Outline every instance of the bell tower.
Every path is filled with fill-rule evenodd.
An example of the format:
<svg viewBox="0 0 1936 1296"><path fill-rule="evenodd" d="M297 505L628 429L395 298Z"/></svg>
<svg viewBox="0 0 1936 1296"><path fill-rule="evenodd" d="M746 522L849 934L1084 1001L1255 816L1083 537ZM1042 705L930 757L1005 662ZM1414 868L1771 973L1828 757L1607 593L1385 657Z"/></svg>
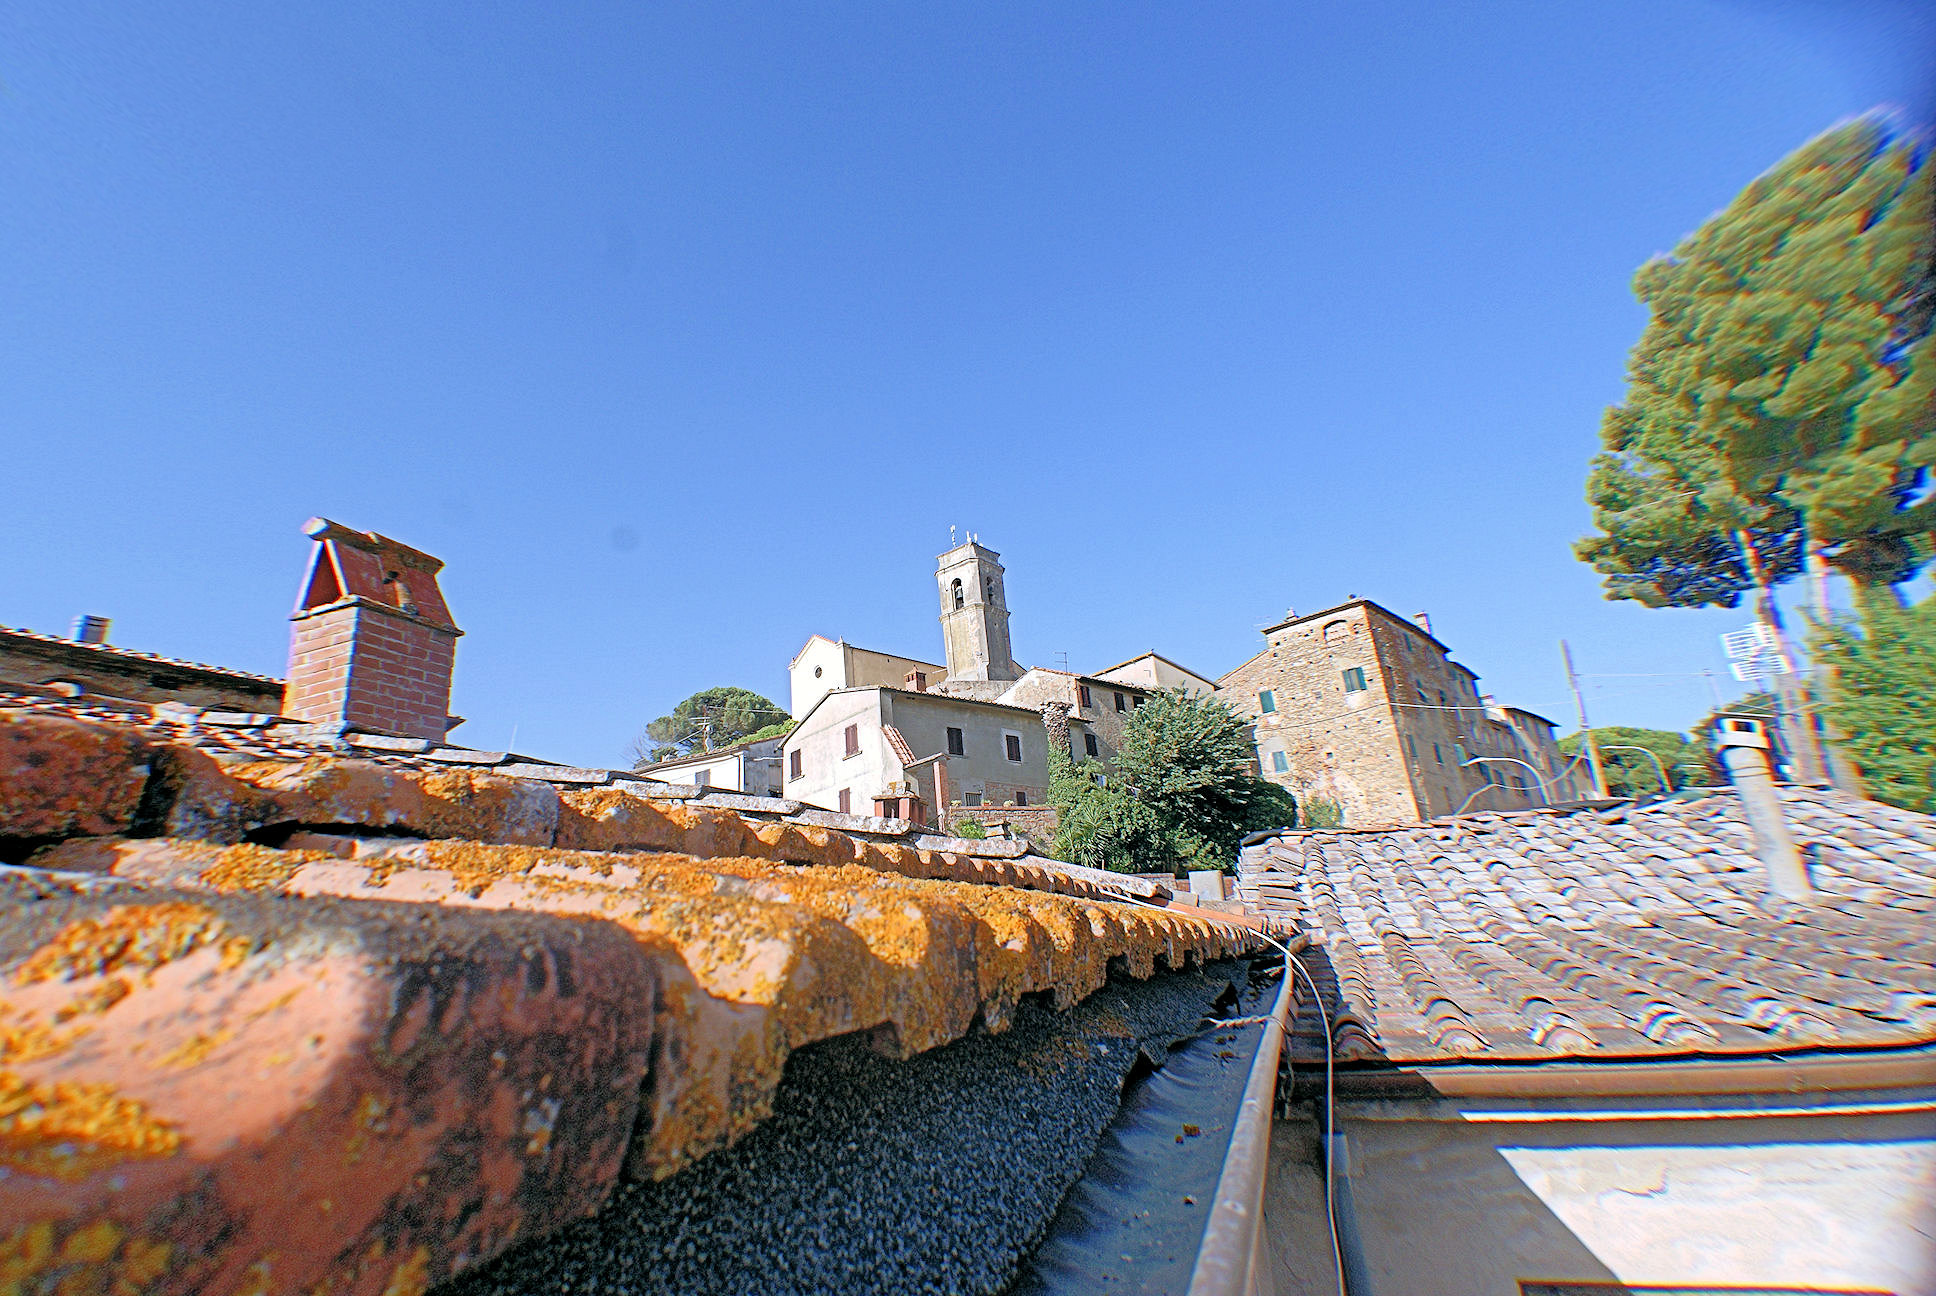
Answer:
<svg viewBox="0 0 1936 1296"><path fill-rule="evenodd" d="M939 556L937 572L948 679L1004 681L1019 679L1023 671L1012 659L1003 575L998 553L982 547L972 534L966 542Z"/></svg>

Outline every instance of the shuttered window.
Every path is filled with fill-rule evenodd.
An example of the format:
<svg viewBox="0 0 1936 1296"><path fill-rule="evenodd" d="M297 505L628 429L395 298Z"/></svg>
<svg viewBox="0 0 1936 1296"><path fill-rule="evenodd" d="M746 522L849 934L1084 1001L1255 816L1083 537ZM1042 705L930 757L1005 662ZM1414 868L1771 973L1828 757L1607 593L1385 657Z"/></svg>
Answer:
<svg viewBox="0 0 1936 1296"><path fill-rule="evenodd" d="M855 724L846 726L844 732L845 756L850 757L858 755L860 751L859 726Z"/></svg>
<svg viewBox="0 0 1936 1296"><path fill-rule="evenodd" d="M1099 745L1097 736L1091 733L1084 735L1084 743L1086 754L1091 757L1099 757Z"/></svg>
<svg viewBox="0 0 1936 1296"><path fill-rule="evenodd" d="M1260 712L1267 714L1274 713L1277 708L1273 690L1261 690L1258 695Z"/></svg>
<svg viewBox="0 0 1936 1296"><path fill-rule="evenodd" d="M799 779L802 775L802 752L797 749L789 753L789 764L788 775L789 779Z"/></svg>
<svg viewBox="0 0 1936 1296"><path fill-rule="evenodd" d="M844 814L851 813L851 789L843 788L838 791L838 810Z"/></svg>
<svg viewBox="0 0 1936 1296"><path fill-rule="evenodd" d="M1344 689L1347 693L1365 691L1368 687L1365 669L1361 667L1353 667L1343 670Z"/></svg>
<svg viewBox="0 0 1936 1296"><path fill-rule="evenodd" d="M1005 737L1006 756L1009 761L1018 763L1023 760L1022 747L1022 739L1017 735L1008 733Z"/></svg>
<svg viewBox="0 0 1936 1296"><path fill-rule="evenodd" d="M956 756L965 755L965 747L963 731L957 727L948 727L946 731L946 745L948 754Z"/></svg>

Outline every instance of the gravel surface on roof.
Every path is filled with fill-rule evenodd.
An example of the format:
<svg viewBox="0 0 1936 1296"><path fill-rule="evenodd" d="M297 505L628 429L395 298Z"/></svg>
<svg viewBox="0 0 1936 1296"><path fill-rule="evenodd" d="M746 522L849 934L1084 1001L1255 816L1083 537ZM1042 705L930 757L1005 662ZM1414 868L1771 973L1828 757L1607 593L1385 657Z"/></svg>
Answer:
<svg viewBox="0 0 1936 1296"><path fill-rule="evenodd" d="M439 1288L435 1296L548 1296L553 1293L609 1293L613 1296L845 1293L998 1293L1011 1283L1117 1111L1122 1084L1142 1050L1162 1057L1169 1043L1193 1031L1218 997L1245 976L1242 963L1227 962L1146 982L1113 982L1068 1013L1025 1002L1005 1034L981 1034L899 1063L875 1055L858 1036L801 1049L790 1059L773 1118L744 1140L663 1182L623 1184L600 1215Z"/></svg>

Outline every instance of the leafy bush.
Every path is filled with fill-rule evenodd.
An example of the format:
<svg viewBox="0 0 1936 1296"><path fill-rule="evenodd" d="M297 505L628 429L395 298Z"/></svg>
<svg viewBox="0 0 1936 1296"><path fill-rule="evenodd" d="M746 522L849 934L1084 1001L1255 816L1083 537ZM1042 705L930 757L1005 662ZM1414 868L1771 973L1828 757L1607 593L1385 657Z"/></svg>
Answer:
<svg viewBox="0 0 1936 1296"><path fill-rule="evenodd" d="M1835 624L1817 634L1816 657L1831 670L1827 716L1843 732L1843 750L1858 768L1870 797L1922 813L1936 813L1936 594L1906 608L1883 596L1867 599L1860 624Z"/></svg>
<svg viewBox="0 0 1936 1296"><path fill-rule="evenodd" d="M954 837L969 840L981 840L986 838L986 827L979 818L965 817L955 821L951 830Z"/></svg>
<svg viewBox="0 0 1936 1296"><path fill-rule="evenodd" d="M1092 761L1076 762L1060 751L1052 751L1049 799L1060 814L1054 850L1064 860L1124 872L1231 868L1241 836L1258 828L1295 826L1297 805L1284 790L1252 775L1253 747L1245 721L1217 699L1171 690L1152 695L1125 723L1112 770Z"/></svg>
<svg viewBox="0 0 1936 1296"><path fill-rule="evenodd" d="M1333 828L1342 826L1344 821L1344 809L1337 801L1325 798L1312 797L1307 799L1303 807L1304 828Z"/></svg>

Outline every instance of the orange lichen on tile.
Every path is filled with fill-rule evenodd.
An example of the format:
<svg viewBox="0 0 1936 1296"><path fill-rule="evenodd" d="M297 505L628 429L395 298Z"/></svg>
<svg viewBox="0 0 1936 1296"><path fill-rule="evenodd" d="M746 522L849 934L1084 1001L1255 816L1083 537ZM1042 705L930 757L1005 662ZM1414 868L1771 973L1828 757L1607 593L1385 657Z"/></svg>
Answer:
<svg viewBox="0 0 1936 1296"><path fill-rule="evenodd" d="M148 973L187 954L218 936L224 927L216 912L200 904L173 903L114 906L98 918L83 918L70 923L32 953L18 966L13 978L20 986L53 979L72 980L86 976L102 976L125 970Z"/></svg>
<svg viewBox="0 0 1936 1296"><path fill-rule="evenodd" d="M359 843L371 852L351 859L314 852L293 867L264 865L258 848L184 851L200 872L160 862L164 842L129 855L145 874L211 887L251 878L271 893L534 911L615 921L662 962L656 1030L672 1042L645 1098L650 1118L632 1155L633 1172L660 1176L742 1135L767 1116L790 1050L837 1035L874 1030L882 1047L905 1055L959 1039L979 1017L993 1029L1004 1029L1022 995L1045 991L1066 1007L1104 985L1113 962L1136 975L1250 951L1250 937L1238 928L1133 905L879 871L858 863L816 867L748 857L700 859L673 853L602 853L444 841ZM904 867L959 870L968 862L907 851Z"/></svg>
<svg viewBox="0 0 1936 1296"><path fill-rule="evenodd" d="M0 1164L10 1171L72 1182L132 1160L172 1156L180 1146L180 1134L171 1124L157 1119L143 1103L119 1095L111 1085L30 1081L10 1071L0 1070Z"/></svg>
<svg viewBox="0 0 1936 1296"><path fill-rule="evenodd" d="M416 770L361 760L319 756L295 762L263 761L239 764L225 771L231 778L265 796L272 808L264 813L267 824L348 825L405 831L424 837L458 838L521 844L551 844L558 829L559 796L548 784L469 769Z"/></svg>
<svg viewBox="0 0 1936 1296"><path fill-rule="evenodd" d="M420 1290L528 1235L547 1232L597 1208L617 1179L628 1151L650 1055L658 970L636 940L612 927L533 915L287 898L94 888L0 876L0 1168L0 1266L13 1246L34 1290L148 1291L148 1284L221 1296L252 1290L378 1296L386 1290ZM130 987L92 1017L60 1030L50 1025L62 1006L119 978ZM201 846L189 853L205 867L219 866Z"/></svg>

